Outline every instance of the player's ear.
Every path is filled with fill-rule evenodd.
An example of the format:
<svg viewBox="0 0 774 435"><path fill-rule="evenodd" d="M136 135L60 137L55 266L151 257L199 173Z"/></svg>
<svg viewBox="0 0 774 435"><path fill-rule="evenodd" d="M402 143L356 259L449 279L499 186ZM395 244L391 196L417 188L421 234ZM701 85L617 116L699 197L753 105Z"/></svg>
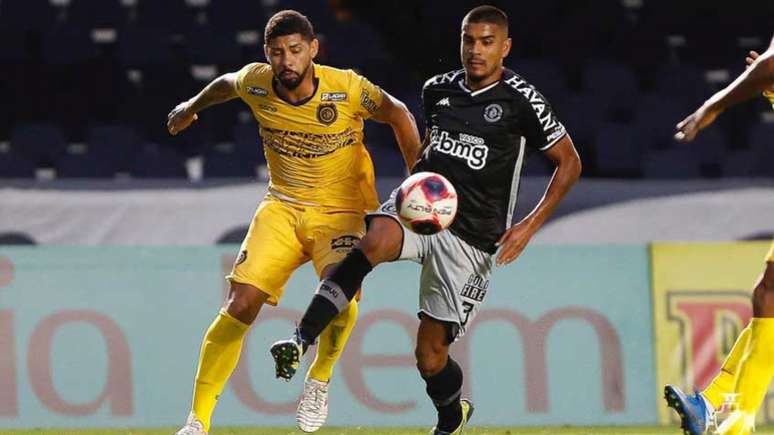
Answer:
<svg viewBox="0 0 774 435"><path fill-rule="evenodd" d="M319 51L319 41L317 38L313 38L310 43L310 54L312 59L314 59L317 55Z"/></svg>
<svg viewBox="0 0 774 435"><path fill-rule="evenodd" d="M266 61L270 63L269 48L267 44L265 44L263 45L264 53Z"/></svg>
<svg viewBox="0 0 774 435"><path fill-rule="evenodd" d="M503 46L502 59L506 58L509 54L512 46L512 40L509 36L504 42Z"/></svg>

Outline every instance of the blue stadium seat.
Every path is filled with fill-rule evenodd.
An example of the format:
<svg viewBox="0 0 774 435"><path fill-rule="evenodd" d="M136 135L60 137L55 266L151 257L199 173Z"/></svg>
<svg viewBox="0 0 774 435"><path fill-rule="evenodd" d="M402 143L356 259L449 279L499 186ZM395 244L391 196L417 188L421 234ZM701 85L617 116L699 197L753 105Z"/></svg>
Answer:
<svg viewBox="0 0 774 435"><path fill-rule="evenodd" d="M162 28L145 28L133 26L129 26L120 31L118 37L118 51L117 55L120 62L126 66L140 66L148 64L156 64L165 62L169 57L170 51L169 47L170 43L170 35L168 31Z"/></svg>
<svg viewBox="0 0 774 435"><path fill-rule="evenodd" d="M722 165L722 175L725 177L750 177L756 175L757 162L755 160L755 153L750 150L743 150L731 153L726 156Z"/></svg>
<svg viewBox="0 0 774 435"><path fill-rule="evenodd" d="M728 151L727 141L722 131L716 126L712 126L702 131L690 144L688 148L698 154L698 158L701 164L705 166L709 165L722 166L723 162ZM677 147L686 146L677 143Z"/></svg>
<svg viewBox="0 0 774 435"><path fill-rule="evenodd" d="M558 67L549 61L528 59L516 59L509 62L509 67L538 89L549 101L553 101L554 97L558 98L567 93L566 79Z"/></svg>
<svg viewBox="0 0 774 435"><path fill-rule="evenodd" d="M104 158L97 153L93 152L87 144L71 144L66 147L65 151L58 159L55 166L56 172L58 178L113 178L119 170L116 159L110 158Z"/></svg>
<svg viewBox="0 0 774 435"><path fill-rule="evenodd" d="M591 63L585 70L583 78L583 86L586 91L604 99L607 104L619 106L623 104L629 107L633 106L636 101L639 92L637 77L629 68L624 65L612 62L600 62Z"/></svg>
<svg viewBox="0 0 774 435"><path fill-rule="evenodd" d="M66 144L64 136L61 130L56 125L48 123L33 123L20 125L14 128L11 134L10 147L15 151L27 157L35 166L51 166L58 157L64 151Z"/></svg>
<svg viewBox="0 0 774 435"><path fill-rule="evenodd" d="M93 155L100 160L106 162L111 161L110 166L122 170L128 170L132 160L131 156L136 153L141 142L134 128L126 125L104 125L94 126L89 129L87 142L89 154Z"/></svg>
<svg viewBox="0 0 774 435"><path fill-rule="evenodd" d="M138 178L187 178L187 174L183 158L172 148L153 143L146 143L140 147L141 152L137 153L130 171L131 175Z"/></svg>
<svg viewBox="0 0 774 435"><path fill-rule="evenodd" d="M377 177L397 177L401 178L405 177L407 171L405 162L398 148L394 143L385 143L370 141L368 144L368 149L374 166L375 172Z"/></svg>
<svg viewBox="0 0 774 435"><path fill-rule="evenodd" d="M676 124L689 114L693 108L669 95L659 94L641 95L637 102L634 118L635 127L638 132L638 137L644 149L665 149L672 145Z"/></svg>
<svg viewBox="0 0 774 435"><path fill-rule="evenodd" d="M658 151L648 155L644 160L643 165L643 173L646 178L673 179L689 179L701 177L701 166L699 153L687 146L662 151Z"/></svg>
<svg viewBox="0 0 774 435"><path fill-rule="evenodd" d="M236 147L236 151L241 154L248 155L255 154L258 164L265 164L266 162L261 137L260 137L257 124L252 123L240 123L233 127L232 131L233 141Z"/></svg>
<svg viewBox="0 0 774 435"><path fill-rule="evenodd" d="M702 101L710 95L710 90L707 84L703 73L700 69L690 65L683 65L667 64L659 68L655 78L655 92L676 99L682 99L693 103Z"/></svg>
<svg viewBox="0 0 774 435"><path fill-rule="evenodd" d="M248 153L242 152L236 144L229 142L221 142L208 146L204 155L204 161L203 176L206 178L255 178L257 165L258 152Z"/></svg>
<svg viewBox="0 0 774 435"><path fill-rule="evenodd" d="M635 136L635 131L630 126L615 124L604 124L599 130L595 142L595 165L599 174L604 176L625 177L639 176L643 151Z"/></svg>
<svg viewBox="0 0 774 435"><path fill-rule="evenodd" d="M237 44L235 31L221 30L211 27L202 27L190 32L186 37L186 47L188 58L192 64L238 64L241 60L241 47Z"/></svg>
<svg viewBox="0 0 774 435"><path fill-rule="evenodd" d="M591 94L569 94L556 97L549 100L556 112L558 118L565 126L576 142L585 144L591 142L602 124L606 121L602 103Z"/></svg>
<svg viewBox="0 0 774 435"><path fill-rule="evenodd" d="M767 152L769 157L768 160L770 161L774 160L774 122L764 122L754 125L750 131L749 138L749 146L758 153L764 156Z"/></svg>
<svg viewBox="0 0 774 435"><path fill-rule="evenodd" d="M0 178L10 179L13 178L33 178L35 175L35 165L23 155L12 149L6 151L0 150Z"/></svg>

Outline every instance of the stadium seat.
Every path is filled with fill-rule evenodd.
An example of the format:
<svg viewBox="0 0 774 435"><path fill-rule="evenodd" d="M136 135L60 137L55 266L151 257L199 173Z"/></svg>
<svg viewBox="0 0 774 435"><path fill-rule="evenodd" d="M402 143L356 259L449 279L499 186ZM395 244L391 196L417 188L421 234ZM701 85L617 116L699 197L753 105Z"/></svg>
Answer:
<svg viewBox="0 0 774 435"><path fill-rule="evenodd" d="M93 152L87 144L71 144L66 147L65 151L58 159L55 166L57 178L114 178L119 169L116 160L111 158L106 159L97 153Z"/></svg>
<svg viewBox="0 0 774 435"><path fill-rule="evenodd" d="M554 97L558 98L567 93L566 79L558 67L548 61L528 59L516 59L509 62L509 67L538 89L549 101L553 101Z"/></svg>
<svg viewBox="0 0 774 435"><path fill-rule="evenodd" d="M640 96L637 102L634 117L634 127L637 131L637 137L644 149L665 149L672 145L676 124L690 113L693 108L679 100L664 94L649 94Z"/></svg>
<svg viewBox="0 0 774 435"><path fill-rule="evenodd" d="M585 69L583 79L583 85L585 92L593 94L597 98L604 102L607 107L614 110L624 108L628 109L634 106L638 95L638 82L634 73L627 67L621 64L610 62L594 62Z"/></svg>
<svg viewBox="0 0 774 435"><path fill-rule="evenodd" d="M690 65L667 64L659 68L655 76L655 92L669 97L675 99L681 99L693 103L702 101L710 95L710 89L706 82L703 72L699 69Z"/></svg>
<svg viewBox="0 0 774 435"><path fill-rule="evenodd" d="M770 162L774 156L774 122L761 122L752 127L749 134L749 147L762 155L768 152Z"/></svg>
<svg viewBox="0 0 774 435"><path fill-rule="evenodd" d="M258 153L249 153L240 152L238 147L233 142L222 142L208 146L204 155L204 161L203 176L206 178L232 178L236 177L253 178L257 177L257 157Z"/></svg>
<svg viewBox="0 0 774 435"><path fill-rule="evenodd" d="M122 170L128 170L132 160L131 156L138 153L140 141L136 132L132 127L125 125L102 125L89 128L87 142L89 154L94 156L103 161L110 162L109 166Z"/></svg>
<svg viewBox="0 0 774 435"><path fill-rule="evenodd" d="M136 153L130 172L131 175L138 178L187 178L187 174L183 158L172 148L153 143L146 143L139 147L140 152Z"/></svg>
<svg viewBox="0 0 774 435"><path fill-rule="evenodd" d="M168 31L161 28L145 28L133 26L129 26L120 31L118 37L118 51L117 56L121 63L126 66L140 66L150 64L160 64L169 59L169 52L170 36Z"/></svg>
<svg viewBox="0 0 774 435"><path fill-rule="evenodd" d="M635 131L628 126L616 124L604 124L599 130L595 141L596 159L595 164L600 175L618 177L631 177L640 175L641 158L643 153L635 136Z"/></svg>
<svg viewBox="0 0 774 435"><path fill-rule="evenodd" d="M750 177L756 175L756 162L754 158L754 152L747 150L743 150L728 154L724 160L722 166L722 175L725 177Z"/></svg>
<svg viewBox="0 0 774 435"><path fill-rule="evenodd" d="M379 142L370 141L368 145L368 149L374 166L375 172L377 178L386 177L395 177L402 178L406 176L407 171L405 162L400 151L393 141L387 144Z"/></svg>
<svg viewBox="0 0 774 435"><path fill-rule="evenodd" d="M186 47L188 59L194 64L238 64L241 60L241 47L237 44L235 31L231 30L221 30L211 27L202 27L190 32L186 37ZM223 5L219 4L217 6L221 7Z"/></svg>
<svg viewBox="0 0 774 435"><path fill-rule="evenodd" d="M701 177L701 168L699 154L687 146L684 147L671 149L663 151L657 151L646 156L643 163L643 175L647 178L672 179L689 179Z"/></svg>
<svg viewBox="0 0 774 435"><path fill-rule="evenodd" d="M34 123L21 125L13 129L11 134L10 147L16 152L26 157L33 165L42 167L51 166L58 157L64 151L66 144L64 136L58 126L48 123Z"/></svg>
<svg viewBox="0 0 774 435"><path fill-rule="evenodd" d="M0 149L0 178L6 179L21 178L33 178L35 175L35 165L22 154L12 149L4 151Z"/></svg>
<svg viewBox="0 0 774 435"><path fill-rule="evenodd" d="M256 124L251 122L249 123L240 123L233 127L232 132L233 141L236 147L236 152L246 155L255 154L258 164L265 164L266 162L261 138Z"/></svg>

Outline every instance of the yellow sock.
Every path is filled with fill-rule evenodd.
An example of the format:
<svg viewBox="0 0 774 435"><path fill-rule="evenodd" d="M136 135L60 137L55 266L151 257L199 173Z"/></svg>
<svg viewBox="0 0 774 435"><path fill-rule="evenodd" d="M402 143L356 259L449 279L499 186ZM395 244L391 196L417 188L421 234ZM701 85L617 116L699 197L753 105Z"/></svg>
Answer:
<svg viewBox="0 0 774 435"><path fill-rule="evenodd" d="M736 382L739 366L748 344L750 336L750 327L748 324L741 332L731 350L724 361L719 373L706 388L702 393L716 410L720 408L724 401L725 395L733 392Z"/></svg>
<svg viewBox="0 0 774 435"><path fill-rule="evenodd" d="M225 310L221 310L219 314L208 329L203 340L194 389L192 411L203 424L205 431L209 432L211 417L218 399L229 377L237 365L245 335L250 327L228 314Z"/></svg>
<svg viewBox="0 0 774 435"><path fill-rule="evenodd" d="M323 331L320 336L316 357L308 373L308 377L324 382L328 382L332 376L334 366L340 357L349 338L356 322L358 314L358 305L357 301L353 299L346 310L342 311Z"/></svg>
<svg viewBox="0 0 774 435"><path fill-rule="evenodd" d="M733 430L727 433L732 434L748 434L754 425L756 414L768 390L774 371L774 318L753 318L750 327L750 341L740 365L734 392L738 394L738 409L741 415L740 424L734 426Z"/></svg>

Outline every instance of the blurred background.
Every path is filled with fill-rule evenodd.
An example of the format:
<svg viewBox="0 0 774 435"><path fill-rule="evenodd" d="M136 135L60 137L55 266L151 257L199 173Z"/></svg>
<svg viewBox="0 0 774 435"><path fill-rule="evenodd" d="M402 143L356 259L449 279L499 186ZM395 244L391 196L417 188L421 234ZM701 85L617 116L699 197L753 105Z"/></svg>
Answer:
<svg viewBox="0 0 774 435"><path fill-rule="evenodd" d="M0 428L171 427L182 422L187 413L200 340L222 299L227 274L256 207L266 191L267 173L256 122L246 106L237 100L205 110L193 127L174 137L166 132L166 113L221 74L263 59L262 36L266 20L279 9L296 9L310 17L322 45L318 63L355 69L406 103L423 128L420 88L429 76L459 68L459 21L478 1L235 0L0 0ZM477 400L476 423L489 426L558 425L674 425L674 417L661 401L663 383L676 383L689 390L707 385L750 316L749 293L774 233L774 111L762 97L729 110L691 145L673 142L674 125L742 71L748 50L764 51L774 33L774 1L544 0L490 2L509 13L513 50L506 64L542 90L571 134L584 162L584 175L514 266L497 270L475 331L456 346L458 359L469 364L465 392ZM331 424L348 426L427 425L433 409L424 398L412 361L418 269L414 264L389 264L368 276L359 325L332 384ZM306 265L291 280L281 307L263 313L216 413L215 425L291 426L301 382L277 383L265 348L298 321L317 279ZM367 121L365 142L373 157L382 199L407 173L390 128ZM552 168L542 155L533 155L527 163L517 214L528 213L543 193ZM774 395L770 394L760 413L761 423L774 422Z"/></svg>
<svg viewBox="0 0 774 435"><path fill-rule="evenodd" d="M478 2L429 0L415 2L336 0L325 1L233 0L1 0L0 11L0 177L33 179L110 178L164 178L187 179L266 176L255 168L264 162L257 139L257 127L245 105L236 102L205 111L196 127L176 138L168 135L164 127L167 112L222 73L238 70L246 62L263 61L262 36L266 19L282 8L297 8L310 17L323 44L318 62L357 70L407 103L415 115L421 115L419 98L422 82L431 75L457 68L460 18ZM509 13L514 47L506 64L531 81L549 98L581 149L586 177L649 178L705 178L774 176L765 154L774 132L770 110L762 99L731 111L691 147L679 146L671 140L672 126L712 92L729 83L743 68L747 50L763 50L771 39L774 4L769 1L744 1L732 6L722 0L669 2L652 0L492 1ZM367 139L380 176L402 176L403 170L390 129L369 124ZM546 163L537 157L526 169L532 175L548 174Z"/></svg>

